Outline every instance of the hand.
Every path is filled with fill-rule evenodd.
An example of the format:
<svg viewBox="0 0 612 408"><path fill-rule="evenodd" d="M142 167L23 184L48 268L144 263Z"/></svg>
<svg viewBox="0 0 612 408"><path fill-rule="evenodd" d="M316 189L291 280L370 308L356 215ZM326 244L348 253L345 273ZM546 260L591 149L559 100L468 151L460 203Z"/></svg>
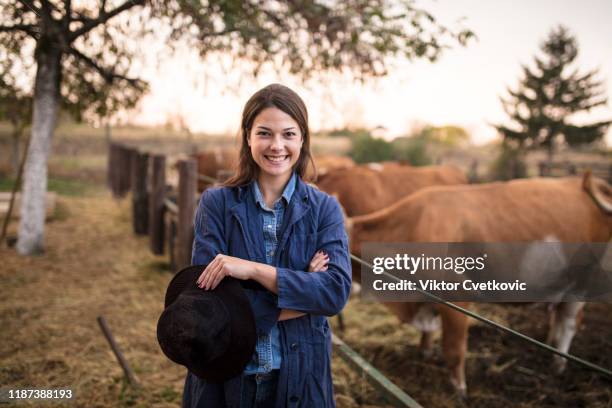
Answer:
<svg viewBox="0 0 612 408"><path fill-rule="evenodd" d="M215 258L204 270L196 282L198 286L206 290L211 290L216 288L216 287L226 275L239 279L244 280L250 279L252 274L255 269L255 263L250 261L222 254L218 254Z"/></svg>
<svg viewBox="0 0 612 408"><path fill-rule="evenodd" d="M325 251L321 250L317 251L311 260L309 265L308 272L322 272L328 270L329 257Z"/></svg>

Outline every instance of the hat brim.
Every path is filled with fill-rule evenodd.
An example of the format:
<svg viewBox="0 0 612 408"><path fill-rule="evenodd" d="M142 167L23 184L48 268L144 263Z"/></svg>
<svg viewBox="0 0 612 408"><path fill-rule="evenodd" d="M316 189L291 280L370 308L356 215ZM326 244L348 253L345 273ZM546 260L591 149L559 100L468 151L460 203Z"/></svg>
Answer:
<svg viewBox="0 0 612 408"><path fill-rule="evenodd" d="M254 353L256 342L256 329L254 315L246 293L237 279L229 277L225 277L214 290L205 291L197 286L196 282L207 265L197 265L187 267L176 273L168 286L165 297L165 304L166 308L175 301L182 292L188 289L195 289L201 291L203 296L215 296L221 301L228 311L230 316L230 341L227 348L227 352L218 358L204 365L197 362L190 363L186 366L192 373L208 382L217 383L224 382L242 373Z"/></svg>

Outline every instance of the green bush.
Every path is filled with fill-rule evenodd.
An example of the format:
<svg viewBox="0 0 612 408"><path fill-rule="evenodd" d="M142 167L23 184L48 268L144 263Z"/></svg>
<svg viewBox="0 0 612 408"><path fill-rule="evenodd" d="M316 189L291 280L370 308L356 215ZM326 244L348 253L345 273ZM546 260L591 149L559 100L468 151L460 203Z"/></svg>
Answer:
<svg viewBox="0 0 612 408"><path fill-rule="evenodd" d="M428 153L427 149L428 143L425 137L418 136L414 137L404 137L395 139L392 143L394 154L394 160L401 160L409 162L412 166L420 166L431 165L432 160Z"/></svg>
<svg viewBox="0 0 612 408"><path fill-rule="evenodd" d="M382 139L373 138L369 133L362 133L353 137L352 149L350 153L351 158L357 163L362 163L386 161L394 159L394 153L392 144Z"/></svg>

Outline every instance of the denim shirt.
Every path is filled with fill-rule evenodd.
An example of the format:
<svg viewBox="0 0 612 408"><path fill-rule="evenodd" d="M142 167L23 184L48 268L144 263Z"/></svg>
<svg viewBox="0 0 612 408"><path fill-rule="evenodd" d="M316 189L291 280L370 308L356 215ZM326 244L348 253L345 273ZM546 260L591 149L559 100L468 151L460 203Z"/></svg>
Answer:
<svg viewBox="0 0 612 408"><path fill-rule="evenodd" d="M283 192L281 197L275 202L272 209L267 206L264 199L257 181L254 184L254 193L259 212L263 219L263 232L265 256L267 264L272 265L275 252L277 248L285 210L289 203L295 189L295 173L293 173ZM280 334L277 324L272 327L270 334L258 333L256 348L253 357L245 369L244 374L248 375L260 373L266 373L274 369L280 369L281 359Z"/></svg>

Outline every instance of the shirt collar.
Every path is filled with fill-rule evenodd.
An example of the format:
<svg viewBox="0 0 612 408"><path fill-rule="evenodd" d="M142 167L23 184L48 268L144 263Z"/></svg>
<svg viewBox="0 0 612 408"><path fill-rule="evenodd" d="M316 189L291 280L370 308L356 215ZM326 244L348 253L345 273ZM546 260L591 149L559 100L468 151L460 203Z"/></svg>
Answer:
<svg viewBox="0 0 612 408"><path fill-rule="evenodd" d="M294 192L296 187L296 175L293 171L291 177L286 185L282 194L281 198L285 200L285 204L289 203ZM267 208L257 180L254 180L254 193L256 202L263 208Z"/></svg>

